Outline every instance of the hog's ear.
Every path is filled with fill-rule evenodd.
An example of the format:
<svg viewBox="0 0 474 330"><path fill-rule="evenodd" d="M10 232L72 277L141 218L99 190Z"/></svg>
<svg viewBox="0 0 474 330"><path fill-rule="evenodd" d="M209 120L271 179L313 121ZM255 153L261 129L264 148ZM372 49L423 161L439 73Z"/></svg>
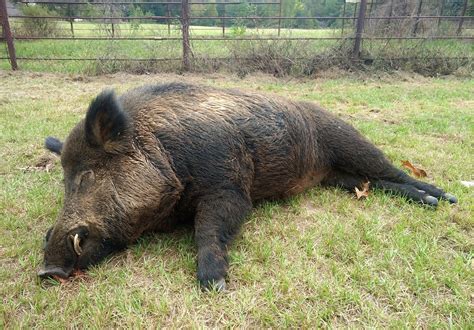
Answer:
<svg viewBox="0 0 474 330"><path fill-rule="evenodd" d="M47 137L45 141L45 147L50 151L58 155L60 155L63 147L63 143L59 140L57 138L51 137Z"/></svg>
<svg viewBox="0 0 474 330"><path fill-rule="evenodd" d="M91 103L87 112L85 122L85 134L87 142L94 147L103 147L106 152L119 152L124 145L124 138L127 132L129 125L129 120L127 114L123 111L120 103L115 94L112 90L106 90L97 96Z"/></svg>

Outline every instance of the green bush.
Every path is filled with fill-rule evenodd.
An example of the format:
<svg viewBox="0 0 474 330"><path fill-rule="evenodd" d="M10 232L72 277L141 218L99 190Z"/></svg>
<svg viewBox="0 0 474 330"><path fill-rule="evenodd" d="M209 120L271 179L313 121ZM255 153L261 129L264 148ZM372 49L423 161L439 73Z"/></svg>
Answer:
<svg viewBox="0 0 474 330"><path fill-rule="evenodd" d="M50 18L24 18L21 25L18 30L19 34L23 36L32 37L38 37L55 36L59 32L58 27L58 21ZM22 5L20 9L24 16L58 16L55 11L47 8L40 5Z"/></svg>

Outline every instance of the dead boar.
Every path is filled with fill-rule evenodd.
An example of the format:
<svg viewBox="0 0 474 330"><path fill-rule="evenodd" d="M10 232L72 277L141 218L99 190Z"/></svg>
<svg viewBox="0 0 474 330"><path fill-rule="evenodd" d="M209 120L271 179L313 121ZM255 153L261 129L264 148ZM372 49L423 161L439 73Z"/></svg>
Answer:
<svg viewBox="0 0 474 330"><path fill-rule="evenodd" d="M86 115L72 130L64 143L52 137L46 138L46 148L61 156L65 190L64 204L56 223L46 234L43 266L38 275L43 278L54 276L66 278L76 269L85 269L132 243L145 232L168 230L183 221L193 221L197 251L197 277L203 288L224 289L228 265L227 249L256 201L267 199L279 199L294 195L318 184L341 187L351 191L369 180L372 187L393 192L420 203L436 206L440 198L456 204L455 197L434 186L415 179L391 165L383 153L348 124L312 103L291 101L277 97L178 83L140 87L118 97L110 90L102 92L91 102Z"/></svg>

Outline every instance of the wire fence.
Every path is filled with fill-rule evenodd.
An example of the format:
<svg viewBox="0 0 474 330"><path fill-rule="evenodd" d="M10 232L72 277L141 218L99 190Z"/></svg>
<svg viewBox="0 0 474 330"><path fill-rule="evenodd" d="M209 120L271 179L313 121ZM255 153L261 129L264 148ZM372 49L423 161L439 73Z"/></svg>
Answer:
<svg viewBox="0 0 474 330"><path fill-rule="evenodd" d="M181 70L190 71L202 59L221 61L247 60L246 53L236 54L233 50L247 43L283 42L311 42L325 49L338 41L350 45L350 51L344 54L350 61L368 61L364 54L364 48L370 49L369 42L385 42L385 46L391 41L447 41L464 45L471 44L474 38L472 9L468 0L459 0L456 13L452 13L452 0L417 0L415 4L407 5L407 1L393 0L370 1L366 0L340 0L339 15L308 15L290 16L286 14L285 0L253 1L146 1L34 1L21 1L22 6L33 8L40 6L48 9L20 15L7 15L6 0L0 0L1 41L5 42L7 51L0 55L0 61L8 60L13 70L19 69L18 62L52 61L149 62L180 62ZM73 42L75 47L63 46L67 52L51 51L51 47L43 47L45 52L32 54L21 47L15 48L25 43L57 42ZM146 10L152 6L160 6L160 16ZM453 58L470 58L469 52L452 54ZM78 51L83 48L78 42L86 43L87 51ZM451 2L451 11L446 10L447 2ZM312 46L311 50L316 54L318 47ZM290 47L298 47L302 44L291 44ZM400 61L408 57L399 56ZM236 7L246 9L238 11Z"/></svg>

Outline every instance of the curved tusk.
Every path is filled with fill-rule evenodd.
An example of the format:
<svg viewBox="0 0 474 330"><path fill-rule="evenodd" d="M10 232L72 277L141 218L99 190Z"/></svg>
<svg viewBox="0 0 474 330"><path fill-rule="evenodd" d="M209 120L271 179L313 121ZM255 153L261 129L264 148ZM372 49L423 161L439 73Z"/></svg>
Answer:
<svg viewBox="0 0 474 330"><path fill-rule="evenodd" d="M79 236L80 235L76 234L75 235L73 238L73 243L74 249L77 255L80 256L82 253L82 248L80 246L80 241Z"/></svg>

